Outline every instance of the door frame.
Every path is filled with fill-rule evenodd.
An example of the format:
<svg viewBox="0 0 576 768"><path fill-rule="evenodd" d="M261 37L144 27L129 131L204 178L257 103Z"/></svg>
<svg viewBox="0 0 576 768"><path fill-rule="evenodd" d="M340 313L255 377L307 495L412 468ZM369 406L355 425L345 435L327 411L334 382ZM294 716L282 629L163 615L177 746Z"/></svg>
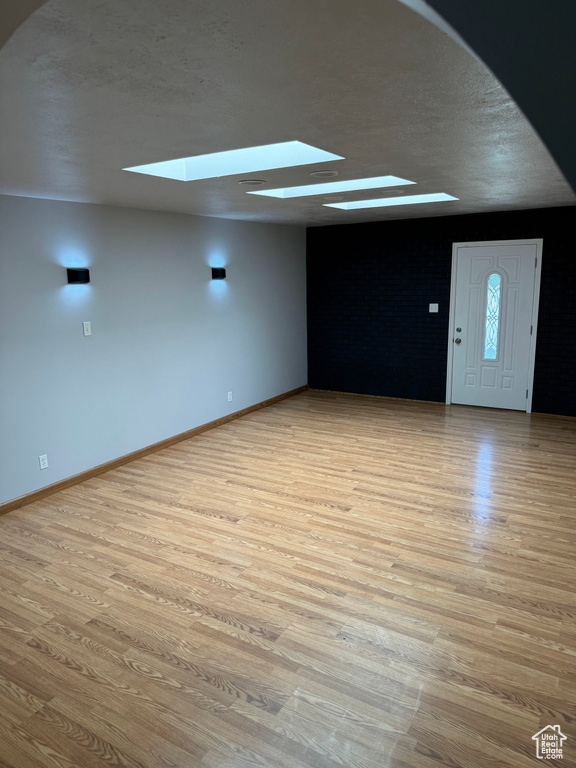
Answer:
<svg viewBox="0 0 576 768"><path fill-rule="evenodd" d="M486 247L510 245L536 245L536 259L537 259L531 320L533 332L531 333L528 375L528 397L526 401L526 412L531 414L532 408L533 388L537 331L543 247L543 238L532 239L481 241L453 243L452 252L448 344L446 391L446 404L452 404L452 378L453 370L455 315L457 264L457 253L459 248L466 247Z"/></svg>

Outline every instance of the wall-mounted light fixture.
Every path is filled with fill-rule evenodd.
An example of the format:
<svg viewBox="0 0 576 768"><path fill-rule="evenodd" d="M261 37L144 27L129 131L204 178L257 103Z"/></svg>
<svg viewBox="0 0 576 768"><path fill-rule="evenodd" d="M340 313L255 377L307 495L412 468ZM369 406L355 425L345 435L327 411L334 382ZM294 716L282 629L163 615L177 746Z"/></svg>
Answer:
<svg viewBox="0 0 576 768"><path fill-rule="evenodd" d="M68 284L85 284L90 282L90 274L88 268L67 268L67 278Z"/></svg>
<svg viewBox="0 0 576 768"><path fill-rule="evenodd" d="M212 279L221 280L225 279L226 277L226 269L224 268L219 268L213 267L212 270Z"/></svg>

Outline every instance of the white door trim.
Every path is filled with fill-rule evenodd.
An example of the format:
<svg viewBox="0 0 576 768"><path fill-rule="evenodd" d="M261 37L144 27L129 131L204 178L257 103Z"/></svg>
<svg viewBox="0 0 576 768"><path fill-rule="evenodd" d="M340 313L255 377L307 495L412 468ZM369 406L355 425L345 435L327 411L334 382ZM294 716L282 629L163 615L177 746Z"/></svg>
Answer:
<svg viewBox="0 0 576 768"><path fill-rule="evenodd" d="M467 247L513 245L536 245L537 255L537 260L531 320L533 330L530 341L530 349L528 379L528 397L526 403L526 412L530 413L532 409L533 387L537 330L541 275L543 244L543 239L485 241L453 243L452 256L449 320L446 393L446 403L450 404L452 400L452 381L454 346L453 341L454 337L455 319L457 255L458 248Z"/></svg>

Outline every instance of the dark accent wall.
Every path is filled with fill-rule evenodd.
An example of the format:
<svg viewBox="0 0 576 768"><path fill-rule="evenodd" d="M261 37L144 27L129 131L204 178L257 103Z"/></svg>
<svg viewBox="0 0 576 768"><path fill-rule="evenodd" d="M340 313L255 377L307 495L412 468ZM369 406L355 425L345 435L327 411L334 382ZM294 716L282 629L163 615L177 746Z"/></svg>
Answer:
<svg viewBox="0 0 576 768"><path fill-rule="evenodd" d="M444 402L445 398L452 244L458 242L544 238L543 259L533 406L533 411L576 416L576 242L575 237L576 207L558 208L309 228L307 232L309 384L313 388ZM440 306L439 314L428 313L428 304L436 301Z"/></svg>

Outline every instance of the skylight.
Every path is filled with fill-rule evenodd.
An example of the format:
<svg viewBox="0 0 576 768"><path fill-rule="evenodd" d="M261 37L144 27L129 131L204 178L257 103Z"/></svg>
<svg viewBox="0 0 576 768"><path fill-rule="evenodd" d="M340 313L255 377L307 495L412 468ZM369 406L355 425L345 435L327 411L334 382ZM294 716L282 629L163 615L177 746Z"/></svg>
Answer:
<svg viewBox="0 0 576 768"><path fill-rule="evenodd" d="M254 172L345 159L339 156L298 141L285 142L183 158L126 168L123 170L183 181L189 181L240 174L246 174Z"/></svg>
<svg viewBox="0 0 576 768"><path fill-rule="evenodd" d="M307 185L273 189L253 191L248 192L248 194L260 195L279 198L290 198L362 190L414 184L415 182L400 178L395 176L388 175L382 176L352 180L313 184Z"/></svg>
<svg viewBox="0 0 576 768"><path fill-rule="evenodd" d="M367 200L345 202L333 203L326 203L325 206L347 210L392 206L396 206L437 202L443 201L458 200L456 197L443 193L431 193L418 195L395 197L391 197Z"/></svg>

